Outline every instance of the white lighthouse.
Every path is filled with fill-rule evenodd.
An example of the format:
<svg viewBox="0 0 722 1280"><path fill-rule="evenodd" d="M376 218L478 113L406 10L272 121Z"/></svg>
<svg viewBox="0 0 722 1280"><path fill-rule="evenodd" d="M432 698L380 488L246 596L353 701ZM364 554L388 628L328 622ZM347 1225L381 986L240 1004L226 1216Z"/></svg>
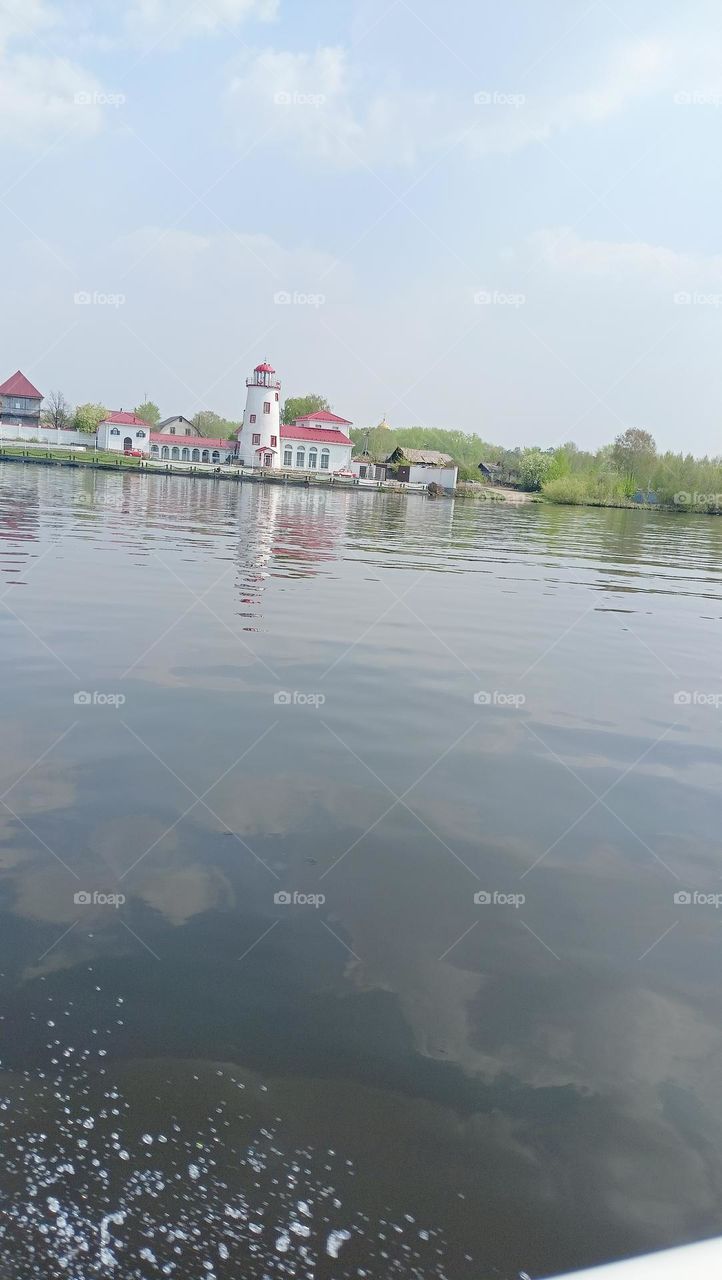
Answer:
<svg viewBox="0 0 722 1280"><path fill-rule="evenodd" d="M246 380L247 396L242 426L238 436L238 458L242 465L255 467L278 468L281 462L280 449L280 398L281 384L269 363L261 363L255 369L252 377Z"/></svg>

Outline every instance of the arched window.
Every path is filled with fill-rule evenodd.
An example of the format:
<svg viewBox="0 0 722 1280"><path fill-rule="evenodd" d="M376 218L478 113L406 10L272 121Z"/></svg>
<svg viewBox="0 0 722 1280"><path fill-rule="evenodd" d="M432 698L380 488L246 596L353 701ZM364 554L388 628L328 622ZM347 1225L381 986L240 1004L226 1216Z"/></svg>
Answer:
<svg viewBox="0 0 722 1280"><path fill-rule="evenodd" d="M112 427L110 433L111 436L119 436L120 434L120 429L116 427Z"/></svg>
<svg viewBox="0 0 722 1280"><path fill-rule="evenodd" d="M330 451L325 447L321 452L321 458L320 463L321 469L328 469L330 460Z"/></svg>
<svg viewBox="0 0 722 1280"><path fill-rule="evenodd" d="M186 461L190 461L190 450L185 446L181 451L181 460Z"/></svg>
<svg viewBox="0 0 722 1280"><path fill-rule="evenodd" d="M220 463L220 454L218 450L213 450L211 460L214 463Z"/></svg>
<svg viewBox="0 0 722 1280"><path fill-rule="evenodd" d="M209 453L208 449L203 449L201 457L202 462L207 463L209 462Z"/></svg>
<svg viewBox="0 0 722 1280"><path fill-rule="evenodd" d="M171 460L179 460L179 450L177 446L174 446L171 450Z"/></svg>
<svg viewBox="0 0 722 1280"><path fill-rule="evenodd" d="M141 430L137 430L135 434L137 439L145 439L145 431Z"/></svg>
<svg viewBox="0 0 722 1280"><path fill-rule="evenodd" d="M197 448L193 448L191 457L193 462L200 462L200 450Z"/></svg>
<svg viewBox="0 0 722 1280"><path fill-rule="evenodd" d="M318 457L316 448L309 449L308 464L309 469L316 469L317 465L317 461Z"/></svg>
<svg viewBox="0 0 722 1280"><path fill-rule="evenodd" d="M304 468L305 464L305 450L302 448L298 448L296 455L296 468Z"/></svg>
<svg viewBox="0 0 722 1280"><path fill-rule="evenodd" d="M285 467L291 467L293 459L292 451L292 447L286 447L284 451L284 457L283 462Z"/></svg>
<svg viewBox="0 0 722 1280"><path fill-rule="evenodd" d="M169 460L169 450L168 446L163 446L161 452L161 460Z"/></svg>
<svg viewBox="0 0 722 1280"><path fill-rule="evenodd" d="M151 456L157 457L159 453L159 446L156 444L151 444L150 449Z"/></svg>

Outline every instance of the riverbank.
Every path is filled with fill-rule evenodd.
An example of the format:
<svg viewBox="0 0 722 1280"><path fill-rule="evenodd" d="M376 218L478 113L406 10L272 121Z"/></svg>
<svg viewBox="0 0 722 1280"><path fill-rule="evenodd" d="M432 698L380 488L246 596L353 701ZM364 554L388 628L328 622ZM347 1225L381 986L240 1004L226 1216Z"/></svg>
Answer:
<svg viewBox="0 0 722 1280"><path fill-rule="evenodd" d="M150 474L190 476L194 478L303 487L324 487L371 490L429 496L426 485L404 483L388 480L364 480L321 472L256 470L235 465L158 461L98 451L85 455L70 451L14 448L0 445L0 460L28 466L59 466L65 468Z"/></svg>

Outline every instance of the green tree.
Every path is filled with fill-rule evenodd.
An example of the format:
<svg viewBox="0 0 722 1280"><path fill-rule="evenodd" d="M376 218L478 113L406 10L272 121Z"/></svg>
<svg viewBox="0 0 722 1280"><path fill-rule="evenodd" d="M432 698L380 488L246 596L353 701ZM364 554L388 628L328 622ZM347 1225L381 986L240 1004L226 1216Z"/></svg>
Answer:
<svg viewBox="0 0 722 1280"><path fill-rule="evenodd" d="M135 415L153 427L157 425L160 420L160 412L158 407L153 401L147 401L135 407L134 411Z"/></svg>
<svg viewBox="0 0 722 1280"><path fill-rule="evenodd" d="M215 438L229 439L236 433L240 424L223 418L214 412L206 410L197 412L192 419L193 425L205 436Z"/></svg>
<svg viewBox="0 0 722 1280"><path fill-rule="evenodd" d="M537 448L523 450L519 463L520 482L522 489L529 491L539 491L554 468L556 456L552 453L546 453Z"/></svg>
<svg viewBox="0 0 722 1280"><path fill-rule="evenodd" d="M656 447L654 439L649 432L638 428L630 428L616 437L612 451L612 457L615 465L620 472L633 476L636 481L647 481L656 458Z"/></svg>
<svg viewBox="0 0 722 1280"><path fill-rule="evenodd" d="M287 399L283 407L282 422L286 424L293 423L297 418L322 411L330 411L330 405L325 398L317 394L309 394L305 396Z"/></svg>
<svg viewBox="0 0 722 1280"><path fill-rule="evenodd" d="M99 424L106 416L107 410L102 404L86 403L76 407L73 423L75 429L82 432L93 433L97 430Z"/></svg>

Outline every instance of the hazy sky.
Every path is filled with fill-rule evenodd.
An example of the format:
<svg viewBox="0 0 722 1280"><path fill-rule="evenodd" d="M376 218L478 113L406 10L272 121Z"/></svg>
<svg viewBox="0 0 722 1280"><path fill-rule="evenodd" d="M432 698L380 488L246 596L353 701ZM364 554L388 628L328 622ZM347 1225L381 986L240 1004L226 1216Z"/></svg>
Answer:
<svg viewBox="0 0 722 1280"><path fill-rule="evenodd" d="M126 409L150 395L166 415L210 408L237 420L243 408L246 374L266 356L281 374L285 395L317 390L354 423L457 427L509 445L565 441L596 447L629 425L647 427L662 446L722 453L722 251L720 247L720 132L722 128L722 37L718 0L466 0L136 0L114 1L0 0L0 224L3 270L0 374L20 368L43 390Z"/></svg>

